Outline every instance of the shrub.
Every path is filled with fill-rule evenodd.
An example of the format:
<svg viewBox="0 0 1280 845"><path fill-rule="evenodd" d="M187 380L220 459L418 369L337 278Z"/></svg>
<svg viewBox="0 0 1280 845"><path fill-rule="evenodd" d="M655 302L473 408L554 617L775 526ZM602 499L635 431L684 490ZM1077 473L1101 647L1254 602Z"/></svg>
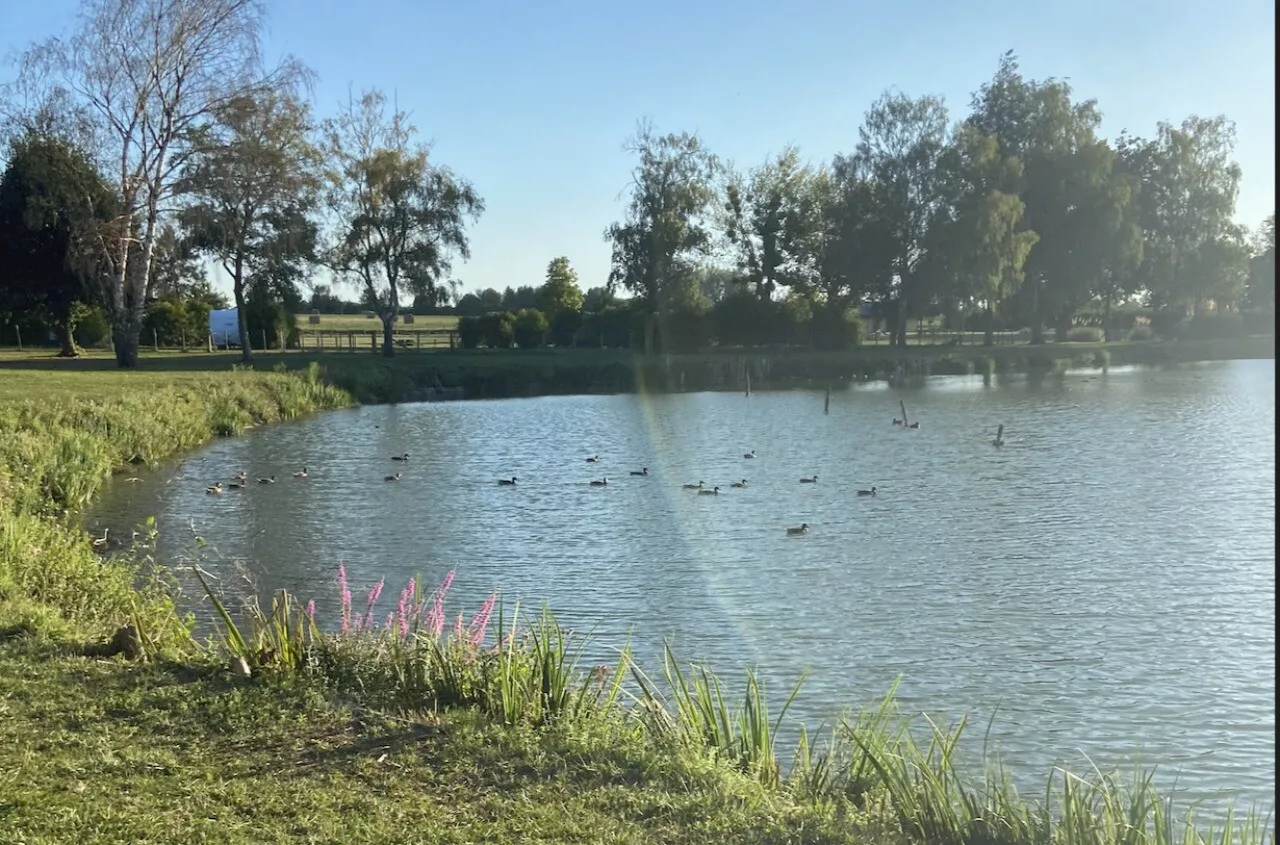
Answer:
<svg viewBox="0 0 1280 845"><path fill-rule="evenodd" d="M710 317L714 325L714 331L721 345L744 346L781 344L787 342L792 329L791 310L784 307L782 303L771 300L763 300L749 293L742 292L730 295L713 307Z"/></svg>
<svg viewBox="0 0 1280 845"><path fill-rule="evenodd" d="M1070 329L1066 335L1067 342L1094 343L1103 341L1103 333L1101 329L1095 327L1085 326L1077 326Z"/></svg>
<svg viewBox="0 0 1280 845"><path fill-rule="evenodd" d="M842 350L859 345L864 335L863 325L860 319L850 311L844 309L836 310L822 308L815 311L811 321L813 344L816 349L834 351Z"/></svg>
<svg viewBox="0 0 1280 845"><path fill-rule="evenodd" d="M484 339L485 329L483 322L483 318L475 316L465 316L459 318L457 326L459 341L463 349L476 349Z"/></svg>
<svg viewBox="0 0 1280 845"><path fill-rule="evenodd" d="M190 344L201 343L208 332L208 307L196 302L184 302L172 299L160 299L150 305L144 318L141 339L142 344L158 343L165 346L176 346L185 341Z"/></svg>
<svg viewBox="0 0 1280 845"><path fill-rule="evenodd" d="M509 311L484 315L481 319L485 345L491 348L509 349L514 339L515 316Z"/></svg>
<svg viewBox="0 0 1280 845"><path fill-rule="evenodd" d="M1154 336L1150 326L1145 325L1141 325L1133 328L1130 332L1128 338L1131 341L1148 341L1152 340Z"/></svg>
<svg viewBox="0 0 1280 845"><path fill-rule="evenodd" d="M89 309L82 314L74 331L75 340L80 345L86 347L98 347L106 345L111 335L111 328L105 312L99 307Z"/></svg>
<svg viewBox="0 0 1280 845"><path fill-rule="evenodd" d="M557 347L570 347L574 345L578 331L583 327L584 319L581 311L569 310L561 310L550 319L550 334L551 342Z"/></svg>
<svg viewBox="0 0 1280 845"><path fill-rule="evenodd" d="M712 325L709 316L690 309L681 309L663 316L659 320L656 343L658 349L665 353L691 353L699 351L710 343L712 332Z"/></svg>
<svg viewBox="0 0 1280 845"><path fill-rule="evenodd" d="M1196 315L1178 324L1174 330L1174 336L1179 339L1201 340L1242 337L1245 333L1243 319L1238 313L1211 312Z"/></svg>
<svg viewBox="0 0 1280 845"><path fill-rule="evenodd" d="M519 311L515 317L513 327L513 336L516 343L521 349L529 349L541 346L550 325L543 313L535 308L526 308Z"/></svg>
<svg viewBox="0 0 1280 845"><path fill-rule="evenodd" d="M246 317L250 346L255 349L261 349L265 330L268 349L280 349L282 337L287 346L297 346L298 339L296 315L282 303L263 297L251 296L246 305Z"/></svg>

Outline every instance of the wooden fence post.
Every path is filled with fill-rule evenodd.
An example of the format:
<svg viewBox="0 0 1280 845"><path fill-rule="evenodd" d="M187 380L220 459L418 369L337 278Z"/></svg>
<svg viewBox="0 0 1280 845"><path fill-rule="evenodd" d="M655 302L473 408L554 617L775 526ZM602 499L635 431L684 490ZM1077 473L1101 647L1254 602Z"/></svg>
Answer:
<svg viewBox="0 0 1280 845"><path fill-rule="evenodd" d="M20 328L19 326L15 324L15 331L17 339L17 345L19 352L23 351L23 347Z"/></svg>
<svg viewBox="0 0 1280 845"><path fill-rule="evenodd" d="M153 349L155 352L159 352L158 335L158 330L153 328Z"/></svg>

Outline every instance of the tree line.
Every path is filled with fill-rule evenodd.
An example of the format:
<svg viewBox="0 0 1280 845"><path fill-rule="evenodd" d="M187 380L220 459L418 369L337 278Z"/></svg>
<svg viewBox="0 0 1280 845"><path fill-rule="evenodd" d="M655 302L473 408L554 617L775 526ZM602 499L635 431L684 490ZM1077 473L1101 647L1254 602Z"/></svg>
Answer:
<svg viewBox="0 0 1280 845"><path fill-rule="evenodd" d="M261 57L263 10L254 0L84 0L74 34L30 47L0 97L8 150L0 197L0 312L39 318L61 336L64 354L75 354L75 329L92 311L103 314L120 366L134 366L143 330L194 331L220 301L204 277L201 260L214 261L230 278L245 359L258 329L284 339L315 269L322 266L382 319L384 355L393 354L392 324L404 310L455 307L466 318L463 341L499 345L540 337L559 345L589 342L671 349L694 340L749 344L806 341L835 349L858 341L859 313L885 323L894 344L906 344L908 320L942 316L953 326L979 328L990 344L997 326L1029 327L1033 344L1052 326L1061 340L1082 310L1111 311L1139 299L1173 321L1213 311L1274 311L1274 216L1252 235L1233 221L1241 170L1233 160L1234 126L1223 116L1159 125L1153 137L1101 138L1098 104L1077 98L1064 80L1027 80L1010 53L955 123L940 98L887 93L869 107L852 150L815 166L793 147L746 171L716 157L695 133L662 133L643 121L626 146L635 156L624 217L602 233L612 252L610 277L583 294L566 258L553 260L545 284L459 295L452 262L469 257L469 229L485 209L476 187L434 158L408 117L375 88L352 94L330 119L318 120L307 99L313 73L292 56L269 68ZM312 301L340 302L326 287Z"/></svg>

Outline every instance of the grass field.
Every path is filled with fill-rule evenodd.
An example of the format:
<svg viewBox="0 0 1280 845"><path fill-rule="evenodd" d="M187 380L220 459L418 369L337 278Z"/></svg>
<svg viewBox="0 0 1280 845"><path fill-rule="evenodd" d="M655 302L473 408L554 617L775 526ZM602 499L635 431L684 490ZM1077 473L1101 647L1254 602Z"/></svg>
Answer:
<svg viewBox="0 0 1280 845"><path fill-rule="evenodd" d="M353 331L381 331L381 321L377 318L367 318L361 315L319 315L319 324L310 323L311 316L307 313L297 315L297 326L302 330ZM415 316L413 324L407 324L401 319L395 324L397 331L453 330L457 325L457 316Z"/></svg>

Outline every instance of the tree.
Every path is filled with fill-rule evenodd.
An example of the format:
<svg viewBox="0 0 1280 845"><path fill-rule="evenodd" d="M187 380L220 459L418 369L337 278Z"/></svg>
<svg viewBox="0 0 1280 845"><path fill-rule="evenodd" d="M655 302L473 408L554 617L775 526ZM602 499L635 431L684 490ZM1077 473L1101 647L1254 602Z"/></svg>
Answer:
<svg viewBox="0 0 1280 845"><path fill-rule="evenodd" d="M1200 308L1211 301L1216 310L1225 310L1239 305L1244 297L1250 273L1250 250L1242 227L1233 226L1224 233L1205 240L1188 260L1183 277L1183 287Z"/></svg>
<svg viewBox="0 0 1280 845"><path fill-rule="evenodd" d="M12 142L8 163L0 181L0 311L40 318L58 334L62 356L74 357L77 353L73 337L76 321L84 312L104 268L96 241L96 227L115 216L115 202L107 186L87 157L67 141L53 136L28 133Z"/></svg>
<svg viewBox="0 0 1280 845"><path fill-rule="evenodd" d="M788 146L775 158L754 169L745 177L736 173L730 173L725 186L723 224L727 241L734 252L738 269L752 286L757 298L768 299L781 287L798 283L805 259L803 252L805 243L813 238L822 217L811 207L815 199L812 183L818 173L801 163L799 149Z"/></svg>
<svg viewBox="0 0 1280 845"><path fill-rule="evenodd" d="M1177 126L1161 122L1155 141L1123 138L1122 149L1128 171L1140 178L1145 231L1144 280L1156 305L1199 311L1205 303L1201 275L1190 271L1202 246L1219 238L1234 239L1233 222L1241 170L1232 159L1235 139L1234 125L1224 117L1204 118L1192 116Z"/></svg>
<svg viewBox="0 0 1280 845"><path fill-rule="evenodd" d="M657 135L651 124L642 122L624 149L640 157L633 173L626 219L607 228L604 239L612 243L612 267L609 285L619 285L635 293L651 318L646 322L645 349L652 352L655 319L686 306L689 299L694 258L705 253L712 242L705 215L715 198L715 179L720 165L696 135L688 133Z"/></svg>
<svg viewBox="0 0 1280 845"><path fill-rule="evenodd" d="M1255 238L1245 298L1248 307L1274 316L1275 300L1275 217L1273 213L1266 218Z"/></svg>
<svg viewBox="0 0 1280 845"><path fill-rule="evenodd" d="M1015 55L1006 52L992 81L983 85L972 97L972 112L966 122L975 129L996 139L1001 155L1020 159L1022 171L1005 189L1019 196L1025 207L1020 229L1034 231L1039 237L1026 260L1026 279L1019 292L1031 327L1032 343L1044 343L1044 323L1052 318L1061 326L1090 295L1093 279L1072 262L1073 251L1092 237L1093 210L1104 202L1090 192L1105 184L1112 165L1105 145L1095 137L1101 117L1094 100L1074 102L1070 85L1061 79L1027 80L1022 76Z"/></svg>
<svg viewBox="0 0 1280 845"><path fill-rule="evenodd" d="M167 223L162 225L157 235L153 257L149 291L149 299L165 299L176 300L185 298L190 294L200 292L208 288L207 274L190 240L181 236L174 225Z"/></svg>
<svg viewBox="0 0 1280 845"><path fill-rule="evenodd" d="M1021 161L1001 155L996 139L970 126L961 126L941 162L949 184L949 195L932 227L935 285L939 294L963 308L971 299L981 303L986 315L984 345L993 345L995 312L1024 282L1024 264L1040 236L1021 227L1025 205L1017 195L1006 190L1021 177Z"/></svg>
<svg viewBox="0 0 1280 845"><path fill-rule="evenodd" d="M288 266L312 257L316 227L312 217L320 185L320 154L309 138L313 129L307 105L284 92L266 92L256 97L237 97L218 108L213 122L201 129L179 187L194 200L179 215L193 245L216 258L230 277L237 310L242 359L251 360L245 286L251 274L288 277Z"/></svg>
<svg viewBox="0 0 1280 845"><path fill-rule="evenodd" d="M371 89L356 100L350 100L337 117L325 123L326 148L332 162L327 199L333 218L334 242L328 253L328 263L340 275L357 280L367 304L380 315L384 331L383 355L393 356L393 324L399 312L402 287L416 295L447 296L448 288L438 282L450 269L452 256L470 257L466 227L480 216L485 205L472 186L447 168L430 163L428 146L415 142L416 132L405 113L395 108L387 115L385 94Z"/></svg>
<svg viewBox="0 0 1280 845"><path fill-rule="evenodd" d="M925 289L923 273L930 244L930 228L947 196L941 161L948 144L948 115L942 100L929 96L913 99L901 93L885 93L870 107L860 131L860 141L852 160L837 158L837 165L848 168L875 185L878 213L882 214L887 251L891 256L893 295L896 313L891 334L895 345L906 346L906 319L923 313Z"/></svg>
<svg viewBox="0 0 1280 845"><path fill-rule="evenodd" d="M258 0L83 0L77 28L69 39L54 38L29 50L23 57L18 87L39 92L33 120L49 112L50 104L71 107L113 176L119 203L117 216L99 232L111 267L101 298L111 321L117 361L122 368L136 365L140 330L148 292L151 267L166 201L173 195L191 133L226 103L272 86L299 71L291 61L272 74L263 73L259 59L264 12Z"/></svg>
<svg viewBox="0 0 1280 845"><path fill-rule="evenodd" d="M562 256L552 260L547 267L546 280L537 293L537 308L552 320L561 312L566 311L581 312L583 304L583 295L578 283L578 276L571 266L568 257Z"/></svg>

